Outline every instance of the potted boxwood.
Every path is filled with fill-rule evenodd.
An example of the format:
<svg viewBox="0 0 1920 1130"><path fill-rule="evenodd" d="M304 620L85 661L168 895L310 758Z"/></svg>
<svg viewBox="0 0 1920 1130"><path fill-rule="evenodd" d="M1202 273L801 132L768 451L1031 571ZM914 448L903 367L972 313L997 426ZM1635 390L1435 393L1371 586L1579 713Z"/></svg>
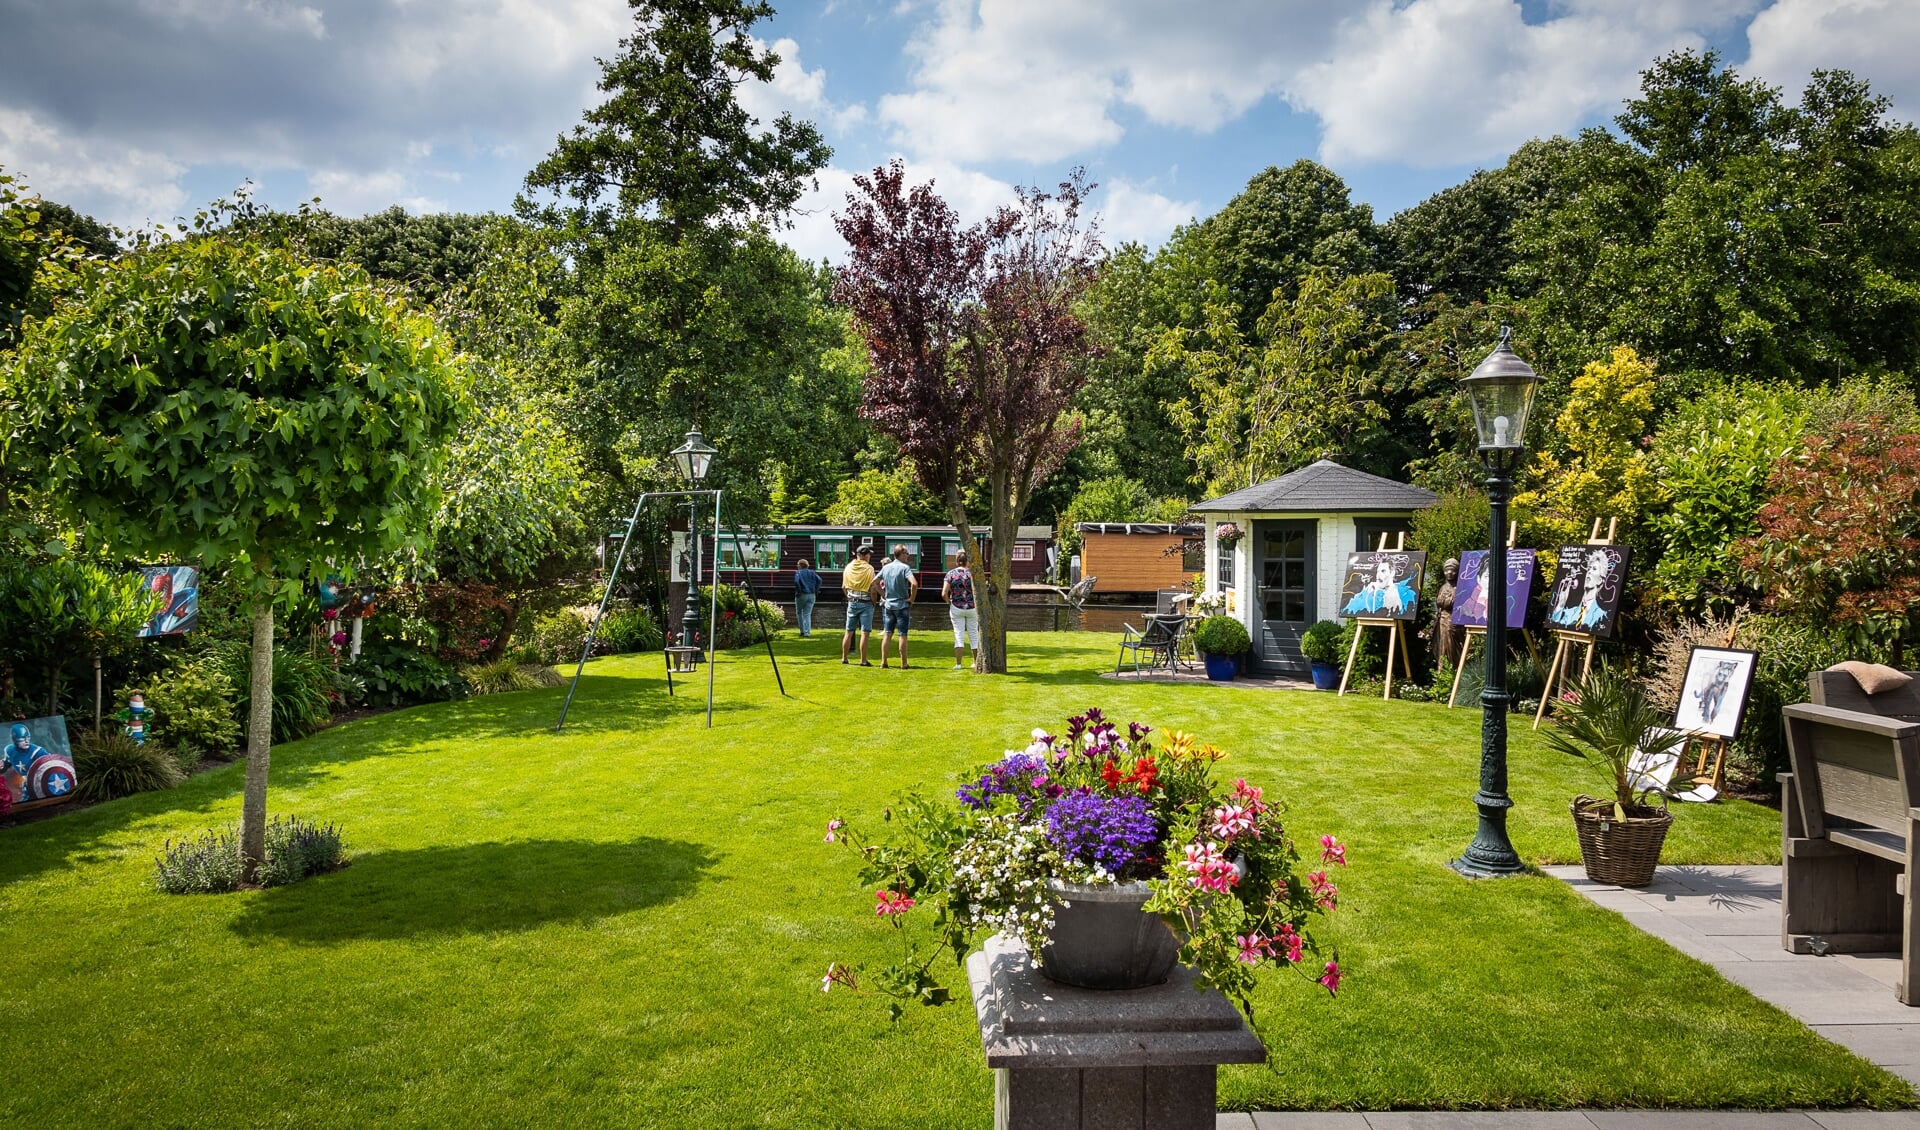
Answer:
<svg viewBox="0 0 1920 1130"><path fill-rule="evenodd" d="M1684 734L1668 728L1666 718L1648 701L1640 687L1618 670L1603 667L1584 680L1572 700L1556 705L1557 726L1544 735L1548 747L1582 758L1608 776L1610 787L1608 797L1578 796L1571 807L1586 873L1591 880L1627 887L1647 886L1651 882L1672 817L1661 794L1657 809L1649 801L1657 790L1634 792L1629 765L1636 751L1643 749L1654 755L1667 754L1684 741Z"/></svg>
<svg viewBox="0 0 1920 1130"><path fill-rule="evenodd" d="M1251 642L1247 630L1238 620L1230 616L1216 615L1204 619L1194 633L1195 648L1204 656L1208 678L1217 681L1229 681L1235 678L1238 668L1237 658L1250 650Z"/></svg>
<svg viewBox="0 0 1920 1130"><path fill-rule="evenodd" d="M1341 626L1332 620L1321 620L1312 625L1301 638L1301 653L1309 662L1315 688L1319 690L1333 690L1338 686Z"/></svg>

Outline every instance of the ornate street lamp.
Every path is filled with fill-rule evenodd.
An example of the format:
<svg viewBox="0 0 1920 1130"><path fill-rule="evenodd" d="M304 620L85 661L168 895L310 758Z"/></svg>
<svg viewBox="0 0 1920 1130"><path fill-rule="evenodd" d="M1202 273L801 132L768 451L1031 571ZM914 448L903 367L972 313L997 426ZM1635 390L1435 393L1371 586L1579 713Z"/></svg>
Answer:
<svg viewBox="0 0 1920 1130"><path fill-rule="evenodd" d="M1478 440L1478 450L1487 472L1490 518L1485 674L1482 694L1483 724L1480 788L1474 799L1479 814L1476 838L1450 867L1471 879L1519 874L1524 868L1509 839L1506 828L1507 811L1513 804L1507 793L1507 725L1509 698L1505 680L1507 579L1506 564L1507 506L1511 496L1513 475L1524 452L1525 427L1538 381L1537 373L1510 349L1511 328L1503 325L1499 344L1462 382L1472 403Z"/></svg>
<svg viewBox="0 0 1920 1130"><path fill-rule="evenodd" d="M700 648L698 640L700 620L697 595L700 572L700 550L698 536L699 498L690 498L689 544L687 586L681 646ZM685 442L670 453L689 489L699 490L717 450L706 443L697 426L686 434Z"/></svg>

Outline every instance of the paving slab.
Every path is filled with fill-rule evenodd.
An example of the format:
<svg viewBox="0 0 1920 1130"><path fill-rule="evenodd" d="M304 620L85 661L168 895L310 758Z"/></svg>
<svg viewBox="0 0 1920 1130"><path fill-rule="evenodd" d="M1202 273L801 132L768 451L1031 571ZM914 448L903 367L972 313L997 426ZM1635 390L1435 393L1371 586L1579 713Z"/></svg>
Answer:
<svg viewBox="0 0 1920 1130"><path fill-rule="evenodd" d="M1825 1130L1920 1130L1920 1112L1814 1111L1808 1115Z"/></svg>
<svg viewBox="0 0 1920 1130"><path fill-rule="evenodd" d="M1875 1064L1902 1064L1920 1061L1920 1022L1905 1024L1898 1023L1878 1024L1838 1024L1818 1026L1816 1030L1824 1037L1841 1044Z"/></svg>
<svg viewBox="0 0 1920 1130"><path fill-rule="evenodd" d="M1366 1115L1355 1112L1261 1112L1251 1116L1253 1130L1370 1130Z"/></svg>
<svg viewBox="0 0 1920 1130"><path fill-rule="evenodd" d="M1399 1112L1367 1113L1366 1118L1369 1130L1593 1130L1593 1125L1584 1113L1575 1111L1462 1111L1458 1112Z"/></svg>
<svg viewBox="0 0 1920 1130"><path fill-rule="evenodd" d="M1819 1124L1803 1112L1762 1112L1729 1110L1725 1111L1594 1111L1587 1114L1596 1130L1820 1130Z"/></svg>

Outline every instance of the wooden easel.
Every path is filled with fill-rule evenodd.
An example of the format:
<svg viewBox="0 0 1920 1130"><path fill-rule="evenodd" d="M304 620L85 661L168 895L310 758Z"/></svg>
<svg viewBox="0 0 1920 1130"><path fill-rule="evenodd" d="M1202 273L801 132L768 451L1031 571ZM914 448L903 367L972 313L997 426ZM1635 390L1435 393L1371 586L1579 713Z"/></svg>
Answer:
<svg viewBox="0 0 1920 1130"><path fill-rule="evenodd" d="M1485 635L1487 628L1483 626L1463 625L1465 633L1447 706L1451 710L1455 704L1465 668L1474 639ZM1519 631L1536 666L1540 665L1540 656L1530 631L1523 626ZM1507 543L1508 550L1516 549L1517 521L1510 522Z"/></svg>
<svg viewBox="0 0 1920 1130"><path fill-rule="evenodd" d="M1536 731L1547 711L1557 684L1563 689L1571 665L1568 661L1572 648L1583 647L1582 680L1590 674L1596 640L1592 635L1555 628L1552 633L1558 642L1553 660L1548 669L1533 727ZM1595 517L1587 546L1607 546L1613 544L1617 533L1617 517L1608 519L1607 531L1604 537L1600 536L1601 519ZM1555 584L1561 579L1556 575Z"/></svg>
<svg viewBox="0 0 1920 1130"><path fill-rule="evenodd" d="M1384 699L1390 699L1394 680L1393 669L1395 654L1397 649L1408 681L1413 678L1409 656L1402 640L1402 625L1398 619L1364 618L1355 616L1356 629L1337 696L1344 696L1356 661L1363 630L1369 627L1385 628L1388 633L1388 651L1386 657ZM1401 532L1392 548L1394 552L1404 551L1405 533ZM1381 532L1378 552L1389 551L1387 532Z"/></svg>
<svg viewBox="0 0 1920 1130"><path fill-rule="evenodd" d="M1688 732L1682 751L1683 760L1689 746L1694 754L1691 780L1694 785L1707 784L1717 793L1724 793L1724 764L1730 741L1717 735ZM1734 645L1741 610L1736 609L1722 647L1731 649ZM1711 771L1707 768L1711 757Z"/></svg>

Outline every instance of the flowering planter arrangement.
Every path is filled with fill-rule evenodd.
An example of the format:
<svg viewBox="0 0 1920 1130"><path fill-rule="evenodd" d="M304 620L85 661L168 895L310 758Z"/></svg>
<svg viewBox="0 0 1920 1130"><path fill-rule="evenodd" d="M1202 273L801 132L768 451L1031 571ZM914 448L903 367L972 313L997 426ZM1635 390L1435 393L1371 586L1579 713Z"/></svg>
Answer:
<svg viewBox="0 0 1920 1130"><path fill-rule="evenodd" d="M837 818L827 825L826 841L847 843L862 855L862 881L874 886L874 913L899 932L904 959L870 974L835 961L822 983L897 997L890 1010L897 1020L903 999L939 1005L951 997L930 972L940 950L960 961L987 934L998 933L1023 946L1048 978L1085 988L1136 988L1165 981L1176 959L1191 967L1200 983L1221 990L1251 1016L1250 995L1260 969L1286 968L1334 993L1343 975L1336 952L1323 952L1309 925L1334 911L1339 896L1327 869L1346 866L1346 848L1330 835L1319 837L1319 867L1308 871L1283 820L1284 806L1241 778L1226 788L1213 779L1223 751L1176 731L1156 745L1151 727L1129 722L1123 731L1093 708L1068 720L1064 735L1034 729L1027 746L981 768L946 801L910 796L889 811L899 835L885 842L867 840ZM914 925L919 917L930 917L931 937Z"/></svg>

